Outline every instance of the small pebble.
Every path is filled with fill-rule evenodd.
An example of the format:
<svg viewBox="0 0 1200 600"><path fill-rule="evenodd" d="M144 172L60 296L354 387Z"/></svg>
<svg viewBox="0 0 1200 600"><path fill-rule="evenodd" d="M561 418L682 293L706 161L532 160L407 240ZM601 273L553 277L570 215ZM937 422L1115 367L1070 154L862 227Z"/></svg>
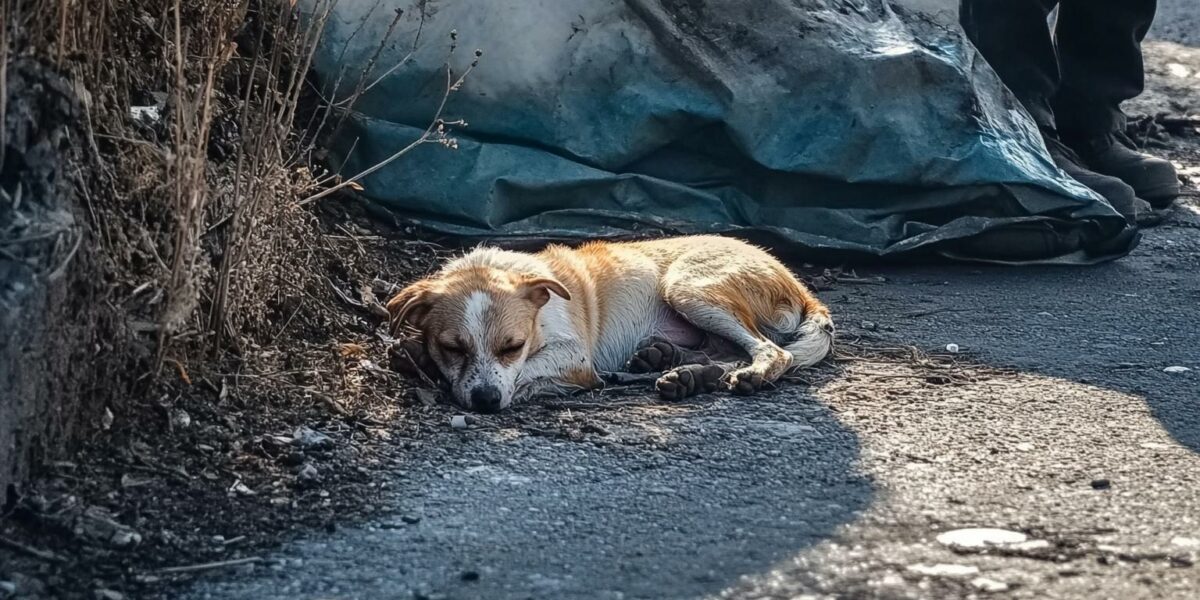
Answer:
<svg viewBox="0 0 1200 600"><path fill-rule="evenodd" d="M946 345L946 350L951 353L956 354L960 352L960 345L952 343Z"/></svg>
<svg viewBox="0 0 1200 600"><path fill-rule="evenodd" d="M480 580L480 574L476 571L468 570L461 573L461 580L468 582L474 582Z"/></svg>
<svg viewBox="0 0 1200 600"><path fill-rule="evenodd" d="M1190 368L1182 366L1170 366L1163 369L1164 373L1175 374L1180 374L1190 372L1191 370Z"/></svg>
<svg viewBox="0 0 1200 600"><path fill-rule="evenodd" d="M1111 484L1110 480L1106 479L1096 479L1091 482L1091 488L1098 490L1106 490L1111 488Z"/></svg>
<svg viewBox="0 0 1200 600"><path fill-rule="evenodd" d="M410 525L419 523L421 521L421 517L405 515L401 517L401 521L405 523Z"/></svg>
<svg viewBox="0 0 1200 600"><path fill-rule="evenodd" d="M321 476L315 466L310 463L307 463L301 468L297 474L297 482L304 486L310 486L315 485L321 481Z"/></svg>
<svg viewBox="0 0 1200 600"><path fill-rule="evenodd" d="M983 592L994 593L1003 592L1008 590L1009 586L1007 583L984 577L977 577L971 581L971 585Z"/></svg>

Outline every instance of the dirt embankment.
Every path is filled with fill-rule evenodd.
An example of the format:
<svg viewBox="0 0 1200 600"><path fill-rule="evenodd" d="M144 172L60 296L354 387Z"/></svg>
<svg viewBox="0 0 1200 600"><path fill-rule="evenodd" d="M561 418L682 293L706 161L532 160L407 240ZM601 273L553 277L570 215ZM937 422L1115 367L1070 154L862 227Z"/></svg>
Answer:
<svg viewBox="0 0 1200 600"><path fill-rule="evenodd" d="M383 442L395 424L406 388L387 368L385 313L378 301L398 283L433 266L436 246L411 242L411 232L371 224L345 192L307 203L305 199L340 182L317 162L317 142L344 121L351 102L328 108L336 89L308 80L308 64L331 3L319 0L305 19L289 0L111 3L106 0L11 0L0 3L1 80L0 199L0 490L0 597L103 597L147 593L183 573L156 569L235 559L300 524L321 525L368 508L373 492L371 470L387 464ZM392 65L334 82L351 91Z"/></svg>
<svg viewBox="0 0 1200 600"><path fill-rule="evenodd" d="M8 64L0 182L0 445L0 487L6 487L27 475L27 468L46 453L46 445L68 437L75 431L75 407L59 405L58 399L82 400L93 368L103 363L105 347L97 345L96 334L105 326L93 303L89 274L96 257L84 244L86 237L84 203L76 191L72 139L78 138L81 109L67 81L35 61L21 58Z"/></svg>

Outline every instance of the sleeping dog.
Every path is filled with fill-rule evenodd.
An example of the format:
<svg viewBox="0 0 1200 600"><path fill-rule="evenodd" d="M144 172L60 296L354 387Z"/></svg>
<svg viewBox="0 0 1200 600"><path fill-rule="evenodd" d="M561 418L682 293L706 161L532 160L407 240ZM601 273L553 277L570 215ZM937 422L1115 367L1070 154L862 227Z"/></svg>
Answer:
<svg viewBox="0 0 1200 600"><path fill-rule="evenodd" d="M827 308L779 261L759 248L728 237L696 236L627 243L593 242L574 249L555 245L535 254L481 247L447 264L439 273L410 285L387 302L394 334L407 327L420 331L420 347L448 383L457 404L479 412L498 412L520 398L548 388L563 390L601 387L600 372L663 373L655 385L663 398L672 399L723 389L747 395L774 381L790 369L815 365L830 352L835 331Z"/></svg>

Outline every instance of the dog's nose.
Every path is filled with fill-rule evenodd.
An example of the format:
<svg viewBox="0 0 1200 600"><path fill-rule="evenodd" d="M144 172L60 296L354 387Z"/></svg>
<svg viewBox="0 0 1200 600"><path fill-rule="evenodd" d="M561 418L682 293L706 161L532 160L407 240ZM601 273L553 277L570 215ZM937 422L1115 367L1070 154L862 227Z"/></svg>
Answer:
<svg viewBox="0 0 1200 600"><path fill-rule="evenodd" d="M470 400L472 407L475 411L483 413L494 413L500 410L502 396L499 389L494 386L486 386L472 389Z"/></svg>

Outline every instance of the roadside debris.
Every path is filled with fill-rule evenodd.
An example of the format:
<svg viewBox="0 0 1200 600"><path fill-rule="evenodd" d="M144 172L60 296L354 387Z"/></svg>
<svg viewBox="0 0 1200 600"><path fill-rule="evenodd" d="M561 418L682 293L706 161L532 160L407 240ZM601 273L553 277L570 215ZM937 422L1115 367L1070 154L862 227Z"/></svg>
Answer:
<svg viewBox="0 0 1200 600"><path fill-rule="evenodd" d="M1180 374L1190 372L1191 370L1190 368L1182 366L1169 366L1163 369L1164 372L1170 374Z"/></svg>
<svg viewBox="0 0 1200 600"><path fill-rule="evenodd" d="M303 487L313 487L320 483L321 477L319 472L313 464L309 463L305 463L301 468L297 474L297 484Z"/></svg>
<svg viewBox="0 0 1200 600"><path fill-rule="evenodd" d="M115 548L127 548L141 543L142 539L141 534L131 528L116 521L111 512L101 506L93 506L86 509L75 522L74 533L79 537L93 541L102 543Z"/></svg>
<svg viewBox="0 0 1200 600"><path fill-rule="evenodd" d="M305 426L300 426L294 432L292 436L292 443L305 451L330 449L333 445L333 440L324 434Z"/></svg>
<svg viewBox="0 0 1200 600"><path fill-rule="evenodd" d="M1007 583L984 577L977 577L970 582L972 586L981 591L991 593L997 593L1006 591L1010 588Z"/></svg>
<svg viewBox="0 0 1200 600"><path fill-rule="evenodd" d="M960 352L960 346L954 343L946 344L946 351L952 354L956 354Z"/></svg>
<svg viewBox="0 0 1200 600"><path fill-rule="evenodd" d="M1029 539L1025 534L1019 532L995 528L967 528L948 531L938 535L936 539L940 543L947 546L966 548L984 548L990 546L999 546L1017 544L1025 542Z"/></svg>
<svg viewBox="0 0 1200 600"><path fill-rule="evenodd" d="M932 566L923 564L915 564L907 567L908 571L928 576L960 577L978 574L980 571L979 567L969 565L947 564L937 564Z"/></svg>

